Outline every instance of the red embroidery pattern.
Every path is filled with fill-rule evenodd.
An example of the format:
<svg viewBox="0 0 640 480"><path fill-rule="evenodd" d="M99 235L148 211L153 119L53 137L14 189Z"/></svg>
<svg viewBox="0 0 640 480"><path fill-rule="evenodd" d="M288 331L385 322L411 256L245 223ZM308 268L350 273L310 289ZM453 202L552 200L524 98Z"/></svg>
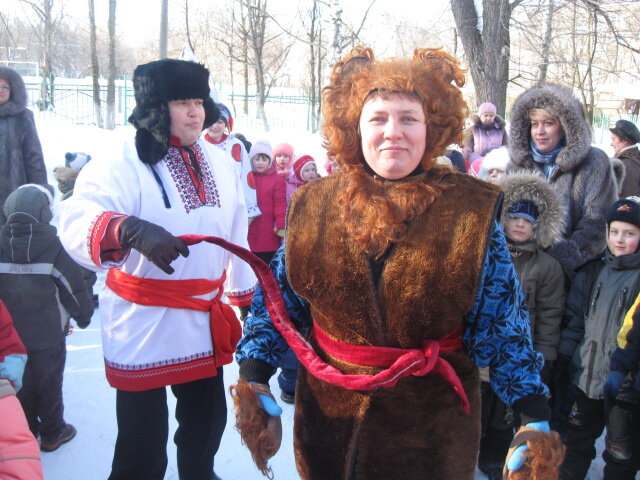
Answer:
<svg viewBox="0 0 640 480"><path fill-rule="evenodd" d="M165 157L165 161L177 188L184 206L187 213L190 211L205 205L221 207L220 199L216 184L209 166L208 162L204 160L204 153L198 144L194 144L192 147L196 155L202 176L203 199L198 194L198 189L190 172L177 147L170 147Z"/></svg>
<svg viewBox="0 0 640 480"><path fill-rule="evenodd" d="M231 305L239 307L240 306L251 306L255 289L251 287L251 289L243 291L226 292L227 299Z"/></svg>

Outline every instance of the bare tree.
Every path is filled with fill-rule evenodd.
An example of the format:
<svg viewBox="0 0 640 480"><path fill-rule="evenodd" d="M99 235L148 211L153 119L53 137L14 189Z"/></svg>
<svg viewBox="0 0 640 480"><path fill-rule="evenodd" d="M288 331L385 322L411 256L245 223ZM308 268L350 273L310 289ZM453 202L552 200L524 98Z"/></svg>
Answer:
<svg viewBox="0 0 640 480"><path fill-rule="evenodd" d="M160 58L167 58L168 44L168 0L161 0L161 11L160 34L159 42L160 48Z"/></svg>
<svg viewBox="0 0 640 480"><path fill-rule="evenodd" d="M106 128L111 130L115 128L115 91L116 61L115 55L116 47L116 36L115 32L116 18L116 0L109 0L108 33L109 31L109 52L108 69L107 92L107 113Z"/></svg>
<svg viewBox="0 0 640 480"><path fill-rule="evenodd" d="M88 0L89 10L90 36L91 61L92 67L93 91L93 96L94 112L96 124L99 128L103 128L103 122L101 108L99 75L99 65L96 45L97 41L95 15L95 9L94 0Z"/></svg>
<svg viewBox="0 0 640 480"><path fill-rule="evenodd" d="M265 110L265 105L272 87L277 84L292 46L292 42L286 43L282 41L283 33L272 33L268 23L270 16L267 12L267 0L239 0L246 12L246 25L241 34L247 38L249 55L252 63L256 88L256 99L257 117L263 124L264 130L269 131L269 124Z"/></svg>
<svg viewBox="0 0 640 480"><path fill-rule="evenodd" d="M547 13L544 39L542 47L541 61L538 72L538 82L543 82L546 80L549 63L549 57L552 39L553 27L553 19L555 7L555 0L548 0Z"/></svg>
<svg viewBox="0 0 640 480"><path fill-rule="evenodd" d="M62 16L61 10L57 15L54 15L54 10L55 0L20 0L25 4L31 7L41 24L33 29L40 42L42 49L40 60L42 76L41 91L41 95L39 107L42 111L53 107L53 71L52 67L53 47L53 39L57 26L61 20Z"/></svg>
<svg viewBox="0 0 640 480"><path fill-rule="evenodd" d="M451 0L451 7L456 25L465 53L473 81L478 103L490 101L495 104L499 115L504 115L506 106L506 95L509 76L510 40L509 25L513 10L524 0L483 0L481 16L477 10L473 0Z"/></svg>

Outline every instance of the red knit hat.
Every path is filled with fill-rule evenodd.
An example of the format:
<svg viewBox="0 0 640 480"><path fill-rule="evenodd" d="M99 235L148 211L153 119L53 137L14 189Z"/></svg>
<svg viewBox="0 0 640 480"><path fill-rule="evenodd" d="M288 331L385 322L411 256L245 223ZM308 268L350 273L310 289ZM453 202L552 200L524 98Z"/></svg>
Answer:
<svg viewBox="0 0 640 480"><path fill-rule="evenodd" d="M305 165L311 162L316 162L310 155L302 155L294 162L293 167L295 177L300 181L305 182L301 177L301 171Z"/></svg>

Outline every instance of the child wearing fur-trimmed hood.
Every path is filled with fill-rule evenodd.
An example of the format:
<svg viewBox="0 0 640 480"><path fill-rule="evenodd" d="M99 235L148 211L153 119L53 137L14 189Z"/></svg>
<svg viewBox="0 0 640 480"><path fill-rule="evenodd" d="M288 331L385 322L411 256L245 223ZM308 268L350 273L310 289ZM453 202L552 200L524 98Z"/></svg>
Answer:
<svg viewBox="0 0 640 480"><path fill-rule="evenodd" d="M561 203L555 191L541 175L531 172L521 172L505 176L498 181L505 194L501 224L505 231L508 249L524 294L530 321L530 330L535 350L543 355L545 363L541 373L542 379L548 385L551 375L551 367L557 356L564 301L564 274L558 261L543 251L560 237L563 215ZM503 464L514 433L514 417L511 408L498 399L490 387L488 367L481 370L482 413L481 417L482 431L479 459L479 468L491 479L502 479Z"/></svg>

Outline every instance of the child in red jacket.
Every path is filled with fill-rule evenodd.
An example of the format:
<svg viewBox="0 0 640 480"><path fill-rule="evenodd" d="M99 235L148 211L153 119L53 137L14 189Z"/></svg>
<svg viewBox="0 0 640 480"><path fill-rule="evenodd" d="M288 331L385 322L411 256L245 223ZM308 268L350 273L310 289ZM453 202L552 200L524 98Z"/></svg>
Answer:
<svg viewBox="0 0 640 480"><path fill-rule="evenodd" d="M251 222L248 232L248 240L251 251L268 264L281 244L281 239L284 235L286 209L287 205L285 192L286 188L285 180L279 175L273 166L273 154L271 146L267 140L259 140L252 145L249 155L252 169L250 185L256 189L258 207L262 213Z"/></svg>
<svg viewBox="0 0 640 480"><path fill-rule="evenodd" d="M2 423L0 430L0 478L32 479L37 480L43 479L43 473L41 465L38 444L30 430L20 403L14 393L21 388L22 378L27 356L26 350L13 326L12 319L4 304L0 300L0 416Z"/></svg>

